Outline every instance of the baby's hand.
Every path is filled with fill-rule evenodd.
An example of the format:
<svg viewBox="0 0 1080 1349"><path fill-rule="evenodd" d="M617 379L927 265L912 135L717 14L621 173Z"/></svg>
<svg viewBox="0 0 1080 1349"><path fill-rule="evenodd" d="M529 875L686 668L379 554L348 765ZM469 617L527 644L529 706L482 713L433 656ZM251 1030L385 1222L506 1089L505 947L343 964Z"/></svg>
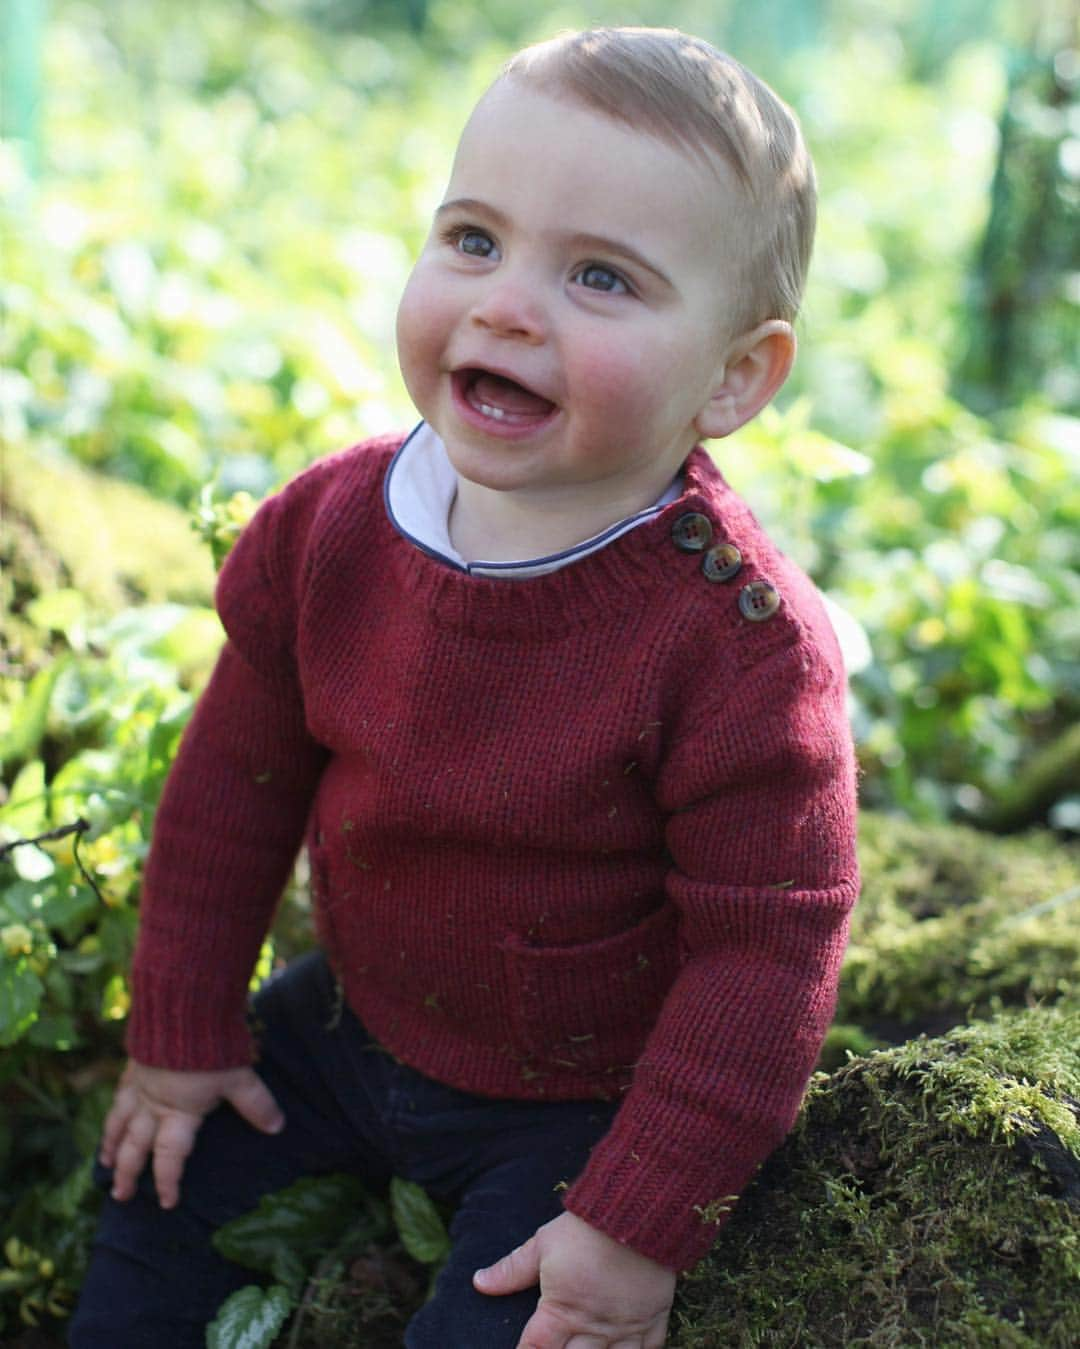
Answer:
<svg viewBox="0 0 1080 1349"><path fill-rule="evenodd" d="M128 1061L106 1121L100 1155L103 1165L114 1168L112 1197L125 1202L135 1193L136 1183L149 1155L153 1155L153 1174L160 1205L166 1210L178 1203L180 1177L204 1116L225 1100L254 1127L266 1133L276 1133L285 1125L283 1114L265 1084L250 1067L204 1072L186 1072L155 1068Z"/></svg>
<svg viewBox="0 0 1080 1349"><path fill-rule="evenodd" d="M507 1294L540 1284L541 1296L536 1310L523 1332L516 1349L575 1349L579 1345L595 1349L662 1349L676 1282L675 1272L624 1246L567 1211L541 1228L524 1244L488 1268L475 1272L474 1287L486 1294Z"/></svg>

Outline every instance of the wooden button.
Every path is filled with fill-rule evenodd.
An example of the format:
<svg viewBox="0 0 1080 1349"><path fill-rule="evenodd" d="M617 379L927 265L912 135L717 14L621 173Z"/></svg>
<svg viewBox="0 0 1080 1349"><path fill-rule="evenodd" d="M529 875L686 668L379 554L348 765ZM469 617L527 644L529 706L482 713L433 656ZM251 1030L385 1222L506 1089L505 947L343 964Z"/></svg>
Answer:
<svg viewBox="0 0 1080 1349"><path fill-rule="evenodd" d="M672 527L671 536L676 547L681 551L689 553L701 552L707 548L712 539L713 533L711 522L705 515L697 512L689 512L679 517Z"/></svg>
<svg viewBox="0 0 1080 1349"><path fill-rule="evenodd" d="M725 582L733 578L740 570L742 566L741 552L729 541L710 548L705 554L702 560L702 572L710 582Z"/></svg>
<svg viewBox="0 0 1080 1349"><path fill-rule="evenodd" d="M770 582L759 580L745 585L739 595L739 608L743 616L751 621L758 622L770 619L780 607L781 599L779 592Z"/></svg>

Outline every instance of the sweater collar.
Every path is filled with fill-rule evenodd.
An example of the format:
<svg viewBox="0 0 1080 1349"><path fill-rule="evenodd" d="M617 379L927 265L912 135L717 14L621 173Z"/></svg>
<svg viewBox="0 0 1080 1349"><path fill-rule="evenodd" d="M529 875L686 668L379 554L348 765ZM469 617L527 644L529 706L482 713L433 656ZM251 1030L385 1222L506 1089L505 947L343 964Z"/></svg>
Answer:
<svg viewBox="0 0 1080 1349"><path fill-rule="evenodd" d="M564 550L544 556L510 561L466 561L454 547L449 537L449 516L457 486L457 477L441 438L427 423L421 422L401 445L390 464L384 480L384 503L390 521L400 534L427 555L469 575L509 579L521 579L541 576L558 570L600 550L624 534L653 518L681 494L681 478L677 476L656 503L611 525L599 533Z"/></svg>
<svg viewBox="0 0 1080 1349"><path fill-rule="evenodd" d="M428 609L437 624L476 638L541 643L593 622L608 628L614 613L642 613L660 589L674 604L685 583L697 591L716 592L701 576L700 556L680 551L673 543L672 529L683 512L702 512L710 518L717 536L735 541L750 564L761 534L747 507L728 487L708 452L700 445L693 449L682 467L681 495L602 546L574 555L574 566L564 565L507 585L505 575L478 575L445 558L391 522L389 507L382 512L382 530L386 557L404 591Z"/></svg>

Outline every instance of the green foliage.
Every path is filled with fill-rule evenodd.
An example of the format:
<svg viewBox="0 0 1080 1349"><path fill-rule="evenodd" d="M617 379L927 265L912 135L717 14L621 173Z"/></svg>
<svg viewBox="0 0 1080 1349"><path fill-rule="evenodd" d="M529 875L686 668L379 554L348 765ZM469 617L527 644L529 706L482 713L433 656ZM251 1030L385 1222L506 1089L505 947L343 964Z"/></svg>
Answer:
<svg viewBox="0 0 1080 1349"><path fill-rule="evenodd" d="M925 817L982 812L1010 783L1026 753L1064 731L1080 705L1076 657L1080 635L1080 497L1071 452L1072 426L1033 410L1011 415L1007 438L940 392L932 397L924 385L917 401L896 399L896 424L882 430L872 461L849 453L806 426L807 404L796 404L785 415L769 411L735 438L746 457L728 467L733 445L718 454L729 475L759 506L758 513L861 627L869 640L862 667L853 676L854 713L867 805L897 804Z"/></svg>
<svg viewBox="0 0 1080 1349"><path fill-rule="evenodd" d="M394 1176L390 1188L391 1210L400 1240L411 1257L420 1263L438 1266L442 1264L449 1254L450 1247L445 1225L435 1205L419 1185Z"/></svg>
<svg viewBox="0 0 1080 1349"><path fill-rule="evenodd" d="M219 568L244 527L254 514L256 503L248 492L235 492L226 502L216 498L211 484L207 484L200 493L198 509L193 522L199 535L210 549L215 568Z"/></svg>
<svg viewBox="0 0 1080 1349"><path fill-rule="evenodd" d="M773 1345L788 1349L829 1349L836 1345L1007 1346L1011 1349L1065 1349L1080 1340L1080 1304L1074 1295L1080 1271L1080 1119L1080 1008L1016 1012L857 1060L814 1084L794 1133L748 1191L710 1256L679 1289L670 1341L672 1349L715 1349L729 1345Z"/></svg>
<svg viewBox="0 0 1080 1349"><path fill-rule="evenodd" d="M363 1226L354 1238L363 1240L386 1233L385 1213L366 1198L362 1184L350 1176L336 1176L304 1178L286 1189L263 1199L254 1211L231 1221L216 1232L212 1242L221 1255L257 1272L269 1274L295 1297L301 1292L306 1267L357 1222L356 1211L367 1203L360 1221Z"/></svg>
<svg viewBox="0 0 1080 1349"><path fill-rule="evenodd" d="M414 55L361 35L313 43L311 32L286 16L254 15L247 6L200 5L195 21L177 23L167 7L61 7L49 30L45 140L51 151L40 190L21 177L17 158L0 153L5 271L0 359L9 369L5 391L9 438L140 481L168 500L188 503L220 467L226 493L242 487L262 494L277 477L394 419L386 405L396 376L392 342L394 307L409 261L399 222L413 222L406 241L414 247L421 238L415 198L427 202L441 171L438 138L418 129L404 146L401 100L415 93L414 112L429 108Z"/></svg>
<svg viewBox="0 0 1080 1349"><path fill-rule="evenodd" d="M5 1242L3 1247L4 1267L0 1269L0 1291L6 1297L17 1302L19 1318L24 1325L37 1326L46 1315L56 1318L65 1317L70 1310L73 1290L69 1284L57 1276L55 1263L36 1250L12 1237Z"/></svg>
<svg viewBox="0 0 1080 1349"><path fill-rule="evenodd" d="M264 1349L272 1344L294 1306L294 1296L286 1287L276 1284L267 1288L251 1285L239 1289L226 1300L215 1319L207 1328L207 1349Z"/></svg>
<svg viewBox="0 0 1080 1349"><path fill-rule="evenodd" d="M0 811L0 1161L0 1239L21 1256L0 1278L0 1322L60 1316L69 1305L85 1264L96 1202L88 1169L122 1057L120 1036L129 1005L128 976L142 872L158 798L194 700L221 643L221 627L212 610L189 604L157 603L107 614L102 605L121 600L137 571L129 570L132 538L148 527L158 531L161 558L181 561L166 578L146 581L145 593L162 596L193 583L208 594L212 572L191 523L221 557L252 509L241 493L222 501L205 492L195 522L131 484L107 484L126 499L125 509L92 511L101 539L119 539L119 547L103 554L94 584L38 589L35 584L56 546L55 578L87 579L78 546L60 532L46 544L39 534L33 484L51 481L64 501L87 505L86 473L68 466L32 467L15 491L28 529L13 541L4 578L10 621L4 633L8 663L0 679L0 757L9 784ZM288 926L294 945L308 940L304 910L293 905ZM265 977L274 956L268 944L255 977Z"/></svg>
<svg viewBox="0 0 1080 1349"><path fill-rule="evenodd" d="M269 1288L247 1286L228 1297L208 1331L210 1349L268 1349L287 1317L301 1307L301 1296L310 1278L316 1284L334 1271L340 1276L343 1258L379 1241L386 1243L396 1235L411 1258L437 1272L449 1252L449 1239L438 1209L419 1186L395 1177L391 1183L390 1207L366 1193L358 1180L345 1174L304 1179L262 1200L256 1210L231 1221L216 1232L212 1241L221 1255L276 1280ZM371 1324L359 1303L352 1310L362 1323ZM379 1317L386 1308L377 1303L371 1310Z"/></svg>
<svg viewBox="0 0 1080 1349"><path fill-rule="evenodd" d="M194 611L176 606L129 611L115 620L99 621L84 612L85 627L71 626L67 643L46 628L38 638L56 656L50 677L0 704L5 752L15 750L22 761L0 814L0 1066L0 1238L41 1254L35 1267L54 1271L31 1289L38 1302L27 1302L26 1265L17 1280L0 1278L0 1317L54 1313L78 1283L86 1257L94 1207L88 1169L121 1056L120 1035L129 1004L127 976L135 927L139 878L157 798L191 705L191 691L178 686L177 669L188 661L193 640L203 662L207 652ZM36 612L48 625L55 616L44 603ZM37 845L19 841L52 834Z"/></svg>

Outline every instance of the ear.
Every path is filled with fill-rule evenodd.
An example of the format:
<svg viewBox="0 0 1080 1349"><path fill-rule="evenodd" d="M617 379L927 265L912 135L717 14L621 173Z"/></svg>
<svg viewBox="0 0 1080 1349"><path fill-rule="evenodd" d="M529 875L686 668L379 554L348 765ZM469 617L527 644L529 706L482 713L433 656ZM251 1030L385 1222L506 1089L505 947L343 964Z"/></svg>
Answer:
<svg viewBox="0 0 1080 1349"><path fill-rule="evenodd" d="M718 438L729 435L756 415L774 396L786 380L797 352L795 333L790 323L779 319L765 322L732 342L718 371L717 383L708 402L694 420L694 427L701 439Z"/></svg>

